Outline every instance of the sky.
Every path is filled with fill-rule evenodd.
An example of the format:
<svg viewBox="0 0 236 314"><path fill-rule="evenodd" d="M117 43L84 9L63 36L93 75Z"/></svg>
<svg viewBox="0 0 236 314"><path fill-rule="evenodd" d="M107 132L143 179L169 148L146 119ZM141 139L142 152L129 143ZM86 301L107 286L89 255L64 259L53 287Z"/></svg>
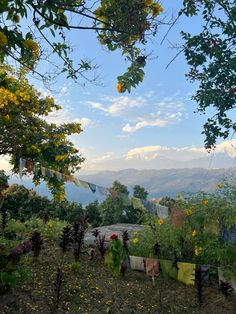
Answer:
<svg viewBox="0 0 236 314"><path fill-rule="evenodd" d="M67 35L75 50L74 60L84 57L91 58L99 67L96 73L100 75L99 85L87 83L84 87L63 76L58 77L49 91L38 81L32 80L32 82L44 95L51 94L62 107L61 111L48 117L49 121L60 123L71 121L81 122L84 131L80 134L71 138L85 158L85 162L82 167L82 172L91 171L119 169L127 166L127 160L129 161L128 166L132 168L132 159L136 168L150 168L152 160L159 157L166 159L187 161L196 158L208 156L204 149L204 138L202 134L202 126L206 118L195 112L197 105L191 98L197 86L187 81L185 75L188 70L184 55L180 55L166 70L167 65L178 52L170 46L176 44L181 44L180 30L196 33L200 28L201 23L200 19L195 17L190 19L181 18L171 31L162 45L160 43L168 29L168 26L160 26L156 39L147 45L147 52L152 52L145 68L145 79L137 88L130 93L119 94L116 90L116 77L124 72L128 64L124 62L120 52L108 52L97 41L95 33L88 31L72 31ZM217 158L217 153L225 153L234 158L234 139L224 142L220 141L213 158ZM176 17L181 0L175 2L161 1L168 19L172 14ZM2 160L1 164L6 168L6 161ZM42 66L47 67L46 63Z"/></svg>

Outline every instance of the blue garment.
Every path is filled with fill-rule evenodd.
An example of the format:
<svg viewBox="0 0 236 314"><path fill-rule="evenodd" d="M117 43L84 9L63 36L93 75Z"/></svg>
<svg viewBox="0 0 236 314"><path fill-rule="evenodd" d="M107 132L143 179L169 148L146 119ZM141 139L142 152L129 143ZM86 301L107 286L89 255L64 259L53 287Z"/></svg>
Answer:
<svg viewBox="0 0 236 314"><path fill-rule="evenodd" d="M88 182L89 187L94 194L96 191L96 185Z"/></svg>
<svg viewBox="0 0 236 314"><path fill-rule="evenodd" d="M150 211L150 213L154 214L155 212L155 204L154 203L147 200L142 200L143 205Z"/></svg>

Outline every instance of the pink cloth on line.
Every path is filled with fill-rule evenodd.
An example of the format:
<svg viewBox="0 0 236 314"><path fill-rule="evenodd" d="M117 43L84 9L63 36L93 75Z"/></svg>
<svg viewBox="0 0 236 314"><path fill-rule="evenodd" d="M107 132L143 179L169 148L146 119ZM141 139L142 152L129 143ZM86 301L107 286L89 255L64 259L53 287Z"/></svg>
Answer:
<svg viewBox="0 0 236 314"><path fill-rule="evenodd" d="M159 275L159 261L157 259L147 258L146 259L146 273L152 277L152 278Z"/></svg>

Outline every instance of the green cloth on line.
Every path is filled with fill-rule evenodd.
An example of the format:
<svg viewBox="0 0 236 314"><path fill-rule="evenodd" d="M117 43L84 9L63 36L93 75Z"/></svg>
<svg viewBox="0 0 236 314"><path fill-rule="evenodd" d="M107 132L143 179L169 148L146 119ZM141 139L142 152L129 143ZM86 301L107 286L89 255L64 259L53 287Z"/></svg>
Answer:
<svg viewBox="0 0 236 314"><path fill-rule="evenodd" d="M161 271L165 279L169 277L176 280L178 275L178 271L176 267L173 265L173 261L169 260L159 260L160 264Z"/></svg>

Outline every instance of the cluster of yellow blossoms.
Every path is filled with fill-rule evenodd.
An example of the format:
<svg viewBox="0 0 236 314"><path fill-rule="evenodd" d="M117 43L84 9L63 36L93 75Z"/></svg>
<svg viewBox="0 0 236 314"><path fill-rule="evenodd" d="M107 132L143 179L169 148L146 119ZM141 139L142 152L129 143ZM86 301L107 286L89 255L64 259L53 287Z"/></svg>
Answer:
<svg viewBox="0 0 236 314"><path fill-rule="evenodd" d="M39 48L38 44L34 41L30 39L28 39L23 42L23 47L28 50L32 51L35 56L38 57L39 57Z"/></svg>
<svg viewBox="0 0 236 314"><path fill-rule="evenodd" d="M2 47L7 45L8 41L6 35L2 32L0 30L0 46Z"/></svg>

